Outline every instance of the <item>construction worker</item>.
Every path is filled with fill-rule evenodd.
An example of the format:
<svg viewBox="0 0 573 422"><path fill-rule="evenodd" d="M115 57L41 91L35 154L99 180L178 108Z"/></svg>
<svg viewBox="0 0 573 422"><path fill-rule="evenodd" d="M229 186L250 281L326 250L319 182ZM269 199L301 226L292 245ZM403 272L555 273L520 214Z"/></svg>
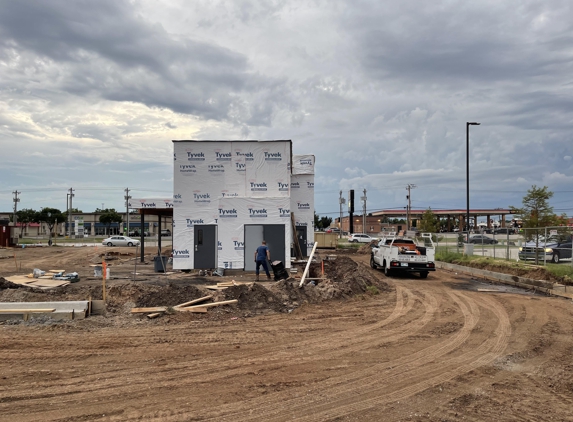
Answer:
<svg viewBox="0 0 573 422"><path fill-rule="evenodd" d="M267 279L271 279L267 263L267 261L270 261L270 253L269 249L266 245L266 240L262 240L262 245L257 248L254 255L254 259L256 263L256 280L254 281L259 281L259 270L261 265L262 265L267 275Z"/></svg>

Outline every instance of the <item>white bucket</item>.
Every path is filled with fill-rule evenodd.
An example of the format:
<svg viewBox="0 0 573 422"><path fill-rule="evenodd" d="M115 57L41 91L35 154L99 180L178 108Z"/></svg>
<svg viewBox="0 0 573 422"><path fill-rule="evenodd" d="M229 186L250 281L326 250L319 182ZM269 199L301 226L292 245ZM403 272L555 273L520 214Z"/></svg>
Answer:
<svg viewBox="0 0 573 422"><path fill-rule="evenodd" d="M102 266L95 266L94 269L94 277L102 277Z"/></svg>
<svg viewBox="0 0 573 422"><path fill-rule="evenodd" d="M105 277L108 281L110 278L110 268L108 268L110 267L106 268L106 277Z"/></svg>

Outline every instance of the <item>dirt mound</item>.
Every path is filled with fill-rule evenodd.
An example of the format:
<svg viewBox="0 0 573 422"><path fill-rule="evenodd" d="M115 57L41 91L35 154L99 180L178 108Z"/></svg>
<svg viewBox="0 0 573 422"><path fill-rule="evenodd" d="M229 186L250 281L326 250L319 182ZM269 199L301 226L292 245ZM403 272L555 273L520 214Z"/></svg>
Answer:
<svg viewBox="0 0 573 422"><path fill-rule="evenodd" d="M286 306L280 296L275 294L274 292L258 284L254 283L253 285L242 285L230 287L223 291L225 296L225 300L237 299L239 309L248 310L254 310L269 309L278 312L282 312L286 311Z"/></svg>
<svg viewBox="0 0 573 422"><path fill-rule="evenodd" d="M319 303L327 300L348 298L354 295L366 293L368 286L375 286L380 292L386 292L391 290L387 284L379 280L364 266L360 265L346 256L338 256L336 260L324 262L325 275L323 280L311 280L305 283L304 288L299 288L300 280L293 279L281 280L270 288L274 292L289 306L296 306L301 303ZM322 278L321 264L311 264L309 271L309 278Z"/></svg>
<svg viewBox="0 0 573 422"><path fill-rule="evenodd" d="M372 249L372 248L376 246L378 242L378 240L373 240L367 244L361 246L357 251L358 254L370 254Z"/></svg>
<svg viewBox="0 0 573 422"><path fill-rule="evenodd" d="M7 289L16 289L24 287L24 286L10 282L1 277L0 278L0 290Z"/></svg>

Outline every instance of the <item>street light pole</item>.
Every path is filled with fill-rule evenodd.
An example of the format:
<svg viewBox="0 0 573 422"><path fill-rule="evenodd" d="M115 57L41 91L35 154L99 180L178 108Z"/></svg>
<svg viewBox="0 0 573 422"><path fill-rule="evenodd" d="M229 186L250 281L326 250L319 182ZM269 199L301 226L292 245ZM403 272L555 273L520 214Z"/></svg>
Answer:
<svg viewBox="0 0 573 422"><path fill-rule="evenodd" d="M466 240L469 244L470 232L470 210L469 187L469 129L470 125L481 125L477 122L466 122L466 191L467 203L466 216L467 238Z"/></svg>

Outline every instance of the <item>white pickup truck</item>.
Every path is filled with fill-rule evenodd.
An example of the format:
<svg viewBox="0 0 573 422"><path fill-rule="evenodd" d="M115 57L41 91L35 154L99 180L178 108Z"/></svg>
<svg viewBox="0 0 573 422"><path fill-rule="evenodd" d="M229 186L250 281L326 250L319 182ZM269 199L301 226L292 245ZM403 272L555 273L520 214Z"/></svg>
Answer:
<svg viewBox="0 0 573 422"><path fill-rule="evenodd" d="M435 265L434 261L435 253L435 247L430 233L422 233L423 246L417 245L415 241L409 238L399 237L392 235L382 238L376 247L372 248L370 263L371 267L375 269L382 267L386 276L390 276L394 273L403 272L418 272L421 278L427 278L429 271L435 271Z"/></svg>

